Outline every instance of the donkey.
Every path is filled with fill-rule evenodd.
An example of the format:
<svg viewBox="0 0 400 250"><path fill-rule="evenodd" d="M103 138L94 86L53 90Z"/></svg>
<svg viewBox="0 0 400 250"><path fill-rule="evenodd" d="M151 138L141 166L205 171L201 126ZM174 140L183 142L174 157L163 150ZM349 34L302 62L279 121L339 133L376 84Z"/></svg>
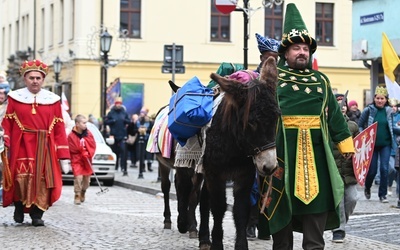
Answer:
<svg viewBox="0 0 400 250"><path fill-rule="evenodd" d="M169 108L168 106L163 106L158 112L156 116L156 123L151 131L151 135L154 139L154 147L158 147L158 153L154 153L159 163L159 173L161 184L161 189L164 196L164 210L163 214L164 218L164 229L171 229L172 227L170 204L170 191L171 187L170 174L171 170L175 170L174 182L177 196L178 206L178 212L177 225L179 232L183 234L189 231L189 238L197 238L197 222L195 214L195 211L199 202L199 198L200 186L203 180L201 174L195 174L195 162L193 161L189 167L175 167L175 151L177 143L174 139L169 145L171 153L169 157L164 157L160 145L160 144L165 145L168 143L159 141L159 137L165 136L166 131L158 128L167 127L168 121L166 114L168 114ZM174 93L180 88L180 87L170 80L169 84ZM157 120L161 120L159 124L157 124Z"/></svg>
<svg viewBox="0 0 400 250"><path fill-rule="evenodd" d="M275 59L271 57L264 62L259 79L255 79L244 84L233 79L222 77L212 72L210 77L219 84L224 96L213 117L210 127L206 130L205 147L203 162L204 184L201 191L200 208L201 215L200 219L199 238L200 249L223 249L223 218L227 208L226 197L226 180L233 180L234 184L233 190L234 198L233 213L236 231L235 249L248 249L248 244L246 236L246 227L249 217L251 203L250 196L256 172L263 176L272 174L277 164L275 142L276 125L280 111L276 99L277 68ZM211 209L214 221L212 232L212 242L210 241L209 222L209 209Z"/></svg>

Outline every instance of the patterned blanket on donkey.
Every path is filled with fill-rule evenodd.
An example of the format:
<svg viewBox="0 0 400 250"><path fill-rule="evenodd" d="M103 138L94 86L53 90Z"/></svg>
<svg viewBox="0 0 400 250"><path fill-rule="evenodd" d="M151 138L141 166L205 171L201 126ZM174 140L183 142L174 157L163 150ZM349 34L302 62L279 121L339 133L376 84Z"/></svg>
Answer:
<svg viewBox="0 0 400 250"><path fill-rule="evenodd" d="M150 134L147 145L146 150L151 153L160 153L165 158L171 158L171 153L173 149L173 138L168 128L168 120L169 106L167 106L161 110L157 116L155 120L154 125Z"/></svg>

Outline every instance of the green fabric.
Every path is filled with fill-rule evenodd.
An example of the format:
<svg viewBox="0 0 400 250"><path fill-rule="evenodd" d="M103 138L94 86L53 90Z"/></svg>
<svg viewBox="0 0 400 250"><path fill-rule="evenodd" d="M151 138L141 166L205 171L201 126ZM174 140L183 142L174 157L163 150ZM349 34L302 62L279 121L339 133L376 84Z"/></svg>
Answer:
<svg viewBox="0 0 400 250"><path fill-rule="evenodd" d="M243 65L241 64L237 64L224 62L220 64L220 65L216 72L218 74L221 76L225 76L230 75L235 72L239 70L243 70L245 69ZM211 88L217 85L217 83L213 80L211 80L207 86L209 88Z"/></svg>
<svg viewBox="0 0 400 250"><path fill-rule="evenodd" d="M334 158L335 158L335 162L341 175L344 182L344 184L349 185L357 184L357 181L354 173L353 164L352 158L348 159L345 159L342 155L339 150L336 146L332 145ZM352 135L353 138L359 134L359 128L357 124L353 121L350 120L347 116L348 115L344 115L345 119L346 119L349 130Z"/></svg>
<svg viewBox="0 0 400 250"><path fill-rule="evenodd" d="M376 136L375 147L379 147L391 145L391 134L390 132L385 108L377 108L377 112L375 117L374 118L374 122L378 122L377 132Z"/></svg>
<svg viewBox="0 0 400 250"><path fill-rule="evenodd" d="M294 186L297 137L298 129L284 129L282 117L278 120L277 138L276 138L278 161L279 166L273 177L272 183L273 185L272 198L260 222L260 226L269 227L271 234L276 233L288 224L295 215L301 218L301 215L307 214L329 212L326 229L332 229L338 227L340 223L338 211L338 206L343 196L344 188L343 182L336 166L333 156L330 142L338 143L350 137L350 133L339 106L333 94L327 77L320 72L308 69L302 71L290 69L285 66L278 68L279 81L277 88L277 98L283 116L290 115L312 116L319 115L321 122L321 129L311 129L312 146L316 163L319 186L319 195L307 206L294 196ZM302 232L301 226L293 221L293 227L295 231ZM263 194L268 189L266 178L262 184ZM306 93L306 88L312 92Z"/></svg>
<svg viewBox="0 0 400 250"><path fill-rule="evenodd" d="M278 52L282 57L286 50L289 46L295 43L305 43L310 45L310 50L311 54L315 52L317 47L317 43L311 36L309 33L300 13L297 8L295 4L289 3L286 8L282 40L278 50Z"/></svg>

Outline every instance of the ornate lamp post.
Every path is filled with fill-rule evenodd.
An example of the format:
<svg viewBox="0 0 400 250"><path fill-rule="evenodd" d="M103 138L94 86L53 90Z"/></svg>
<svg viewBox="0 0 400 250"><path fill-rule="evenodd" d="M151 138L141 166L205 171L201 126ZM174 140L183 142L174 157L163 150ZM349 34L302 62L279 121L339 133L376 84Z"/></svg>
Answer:
<svg viewBox="0 0 400 250"><path fill-rule="evenodd" d="M61 70L62 66L62 62L59 57L58 55L57 57L53 62L53 68L55 75L55 79L56 83L55 86L55 90L54 92L59 95L61 95L61 84L59 82L59 77Z"/></svg>
<svg viewBox="0 0 400 250"><path fill-rule="evenodd" d="M101 73L101 80L102 78L101 84L102 84L101 88L102 92L101 99L101 113L102 117L105 117L106 113L107 106L106 102L107 94L107 72L109 65L108 52L110 51L112 40L112 36L107 32L106 28L103 33L100 36L100 50L103 55L101 59L102 59L103 63Z"/></svg>

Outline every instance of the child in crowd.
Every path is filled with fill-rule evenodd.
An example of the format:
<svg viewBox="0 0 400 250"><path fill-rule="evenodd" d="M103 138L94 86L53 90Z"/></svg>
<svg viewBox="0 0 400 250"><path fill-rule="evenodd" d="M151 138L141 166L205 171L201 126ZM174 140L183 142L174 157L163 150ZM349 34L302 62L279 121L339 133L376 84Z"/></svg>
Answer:
<svg viewBox="0 0 400 250"><path fill-rule="evenodd" d="M74 200L74 204L79 205L85 201L85 195L86 191L89 186L90 182L90 178L93 172L92 167L92 159L95 153L96 147L95 140L91 132L87 128L87 120L85 116L81 115L77 115L75 119L75 125L72 130L68 137L69 148L71 157L71 164L73 172L74 178L74 189L75 195Z"/></svg>

